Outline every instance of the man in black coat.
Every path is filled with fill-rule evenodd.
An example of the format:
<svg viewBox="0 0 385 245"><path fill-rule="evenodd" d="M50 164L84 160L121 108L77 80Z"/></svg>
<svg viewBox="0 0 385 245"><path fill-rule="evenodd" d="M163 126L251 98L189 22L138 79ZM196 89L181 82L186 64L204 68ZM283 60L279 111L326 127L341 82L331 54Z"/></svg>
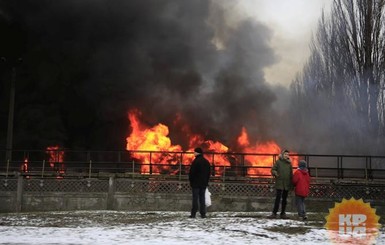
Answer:
<svg viewBox="0 0 385 245"><path fill-rule="evenodd" d="M192 163L190 168L189 177L190 185L192 188L192 206L190 218L195 218L198 210L198 199L199 201L199 208L200 214L202 218L206 218L205 192L209 182L211 167L210 169L210 164L207 159L203 157L203 152L201 148L195 148L194 151L195 158Z"/></svg>

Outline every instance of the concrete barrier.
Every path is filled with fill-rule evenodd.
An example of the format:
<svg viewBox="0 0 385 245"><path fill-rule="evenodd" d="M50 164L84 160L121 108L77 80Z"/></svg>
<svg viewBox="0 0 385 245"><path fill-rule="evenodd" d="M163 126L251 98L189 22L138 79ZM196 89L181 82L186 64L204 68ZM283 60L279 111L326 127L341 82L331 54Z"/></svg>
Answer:
<svg viewBox="0 0 385 245"><path fill-rule="evenodd" d="M112 177L101 179L74 179L70 180L56 179L47 180L35 179L26 179L21 175L17 179L7 180L7 186L0 187L0 212L25 212L48 211L91 210L118 210L141 211L184 211L188 212L191 208L191 192L188 182L148 180L116 179ZM210 183L210 190L212 194L212 206L208 207L208 212L222 211L241 212L272 211L274 196L274 191L271 186L263 187L254 184L236 183L229 184L221 183ZM335 202L341 202L342 198L326 196L322 197L310 197L306 199L307 210L311 212L327 212L334 207ZM380 198L373 200L363 198L365 202L370 202L372 208L376 208L377 214L385 214L385 201ZM296 212L292 191L288 199L287 212ZM377 185L376 190L383 192L384 186L381 190ZM323 186L319 189L326 190ZM356 199L362 197L356 196Z"/></svg>

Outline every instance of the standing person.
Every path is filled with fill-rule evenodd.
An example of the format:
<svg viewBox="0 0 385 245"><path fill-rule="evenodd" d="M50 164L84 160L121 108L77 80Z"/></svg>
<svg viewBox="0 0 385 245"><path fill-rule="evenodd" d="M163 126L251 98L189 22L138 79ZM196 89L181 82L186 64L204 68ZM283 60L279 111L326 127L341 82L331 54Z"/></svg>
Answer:
<svg viewBox="0 0 385 245"><path fill-rule="evenodd" d="M203 156L203 152L201 148L194 148L194 154L195 158L192 163L190 168L189 175L189 181L192 188L192 206L190 218L195 218L198 210L198 202L199 204L199 208L200 214L202 218L206 218L205 192L209 182L210 175L211 169L209 161Z"/></svg>
<svg viewBox="0 0 385 245"><path fill-rule="evenodd" d="M293 176L293 180L292 180L295 187L295 197L297 209L299 217L303 219L303 220L307 220L305 205L305 198L308 196L310 187L310 176L307 168L307 164L306 161L302 160L299 163L298 168L295 172Z"/></svg>
<svg viewBox="0 0 385 245"><path fill-rule="evenodd" d="M280 218L287 218L285 211L286 209L287 199L289 191L292 189L292 176L293 176L291 160L290 159L288 150L283 150L279 156L278 160L274 164L271 170L272 175L275 179L275 184L276 194L275 201L272 214L268 218L276 218L279 206L282 199Z"/></svg>

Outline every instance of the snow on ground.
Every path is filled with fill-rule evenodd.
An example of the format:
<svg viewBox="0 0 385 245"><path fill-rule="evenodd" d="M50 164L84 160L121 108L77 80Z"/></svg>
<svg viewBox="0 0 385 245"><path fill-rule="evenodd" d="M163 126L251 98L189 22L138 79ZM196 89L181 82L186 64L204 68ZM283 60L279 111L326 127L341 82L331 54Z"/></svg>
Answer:
<svg viewBox="0 0 385 245"><path fill-rule="evenodd" d="M309 221L304 222L296 219L294 214L289 214L290 219L267 219L266 216L270 213L258 212L249 213L235 212L221 212L209 213L208 218L204 219L199 218L193 219L188 218L189 212L140 212L118 211L74 211L72 212L52 212L8 214L0 214L0 244L116 244L155 244L159 245L166 244L203 244L207 245L214 244L283 244L287 245L296 244L332 244L329 239L329 231L324 228L325 220L325 214L309 214ZM377 244L385 244L384 228L381 228L380 234L377 238Z"/></svg>

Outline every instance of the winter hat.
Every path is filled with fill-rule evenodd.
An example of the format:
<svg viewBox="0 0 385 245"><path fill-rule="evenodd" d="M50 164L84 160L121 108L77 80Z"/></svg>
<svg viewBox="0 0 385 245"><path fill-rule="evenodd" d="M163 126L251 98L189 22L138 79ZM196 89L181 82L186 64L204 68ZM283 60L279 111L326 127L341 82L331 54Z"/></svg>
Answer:
<svg viewBox="0 0 385 245"><path fill-rule="evenodd" d="M284 150L283 149L279 155L279 158L283 159L284 158L284 154L287 153L289 153L289 151L285 149Z"/></svg>
<svg viewBox="0 0 385 245"><path fill-rule="evenodd" d="M197 148L196 149L195 147L194 152L201 154L203 153L202 149L199 147Z"/></svg>
<svg viewBox="0 0 385 245"><path fill-rule="evenodd" d="M290 152L286 149L282 150L281 154L283 155L284 153L288 153Z"/></svg>
<svg viewBox="0 0 385 245"><path fill-rule="evenodd" d="M302 160L301 160L298 165L298 168L301 169L306 169L307 168L307 164L306 161Z"/></svg>

